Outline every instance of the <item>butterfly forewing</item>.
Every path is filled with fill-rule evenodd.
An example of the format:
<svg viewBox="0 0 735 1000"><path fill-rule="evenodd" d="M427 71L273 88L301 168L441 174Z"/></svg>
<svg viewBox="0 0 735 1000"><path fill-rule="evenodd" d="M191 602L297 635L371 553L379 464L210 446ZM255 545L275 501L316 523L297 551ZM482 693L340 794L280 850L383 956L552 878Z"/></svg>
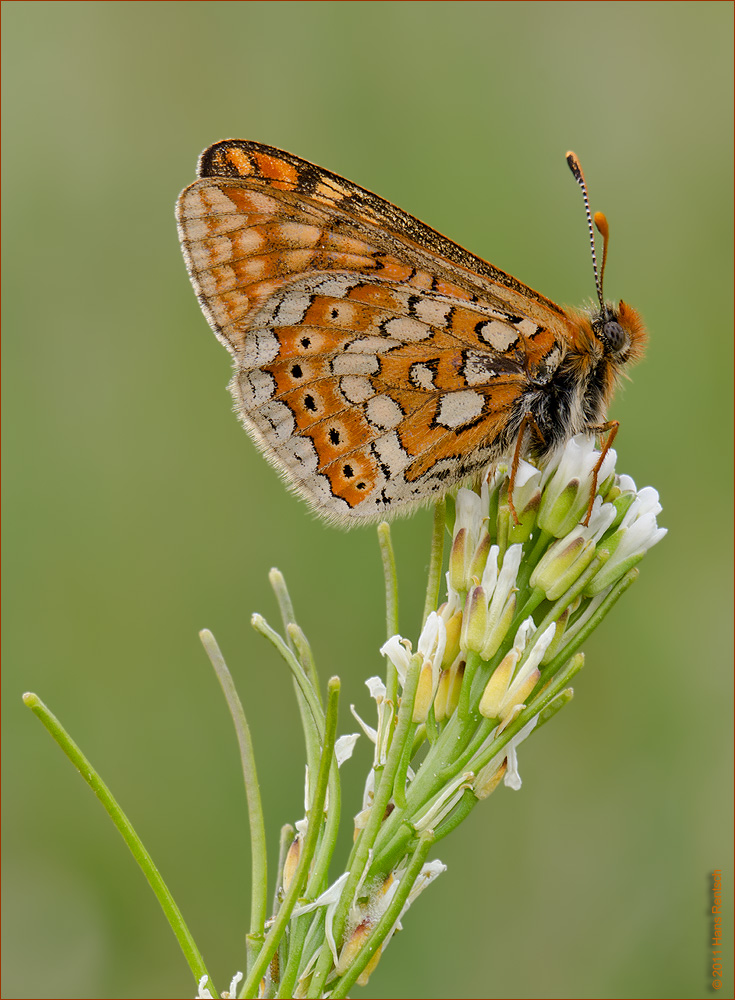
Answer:
<svg viewBox="0 0 735 1000"><path fill-rule="evenodd" d="M181 194L177 211L180 238L191 279L212 329L233 354L235 373L230 385L242 423L290 485L328 519L344 523L376 519L434 499L511 448L525 411L524 393L547 382L557 367L570 320L559 307L373 194L296 157L256 143L233 140L211 146L200 158L200 179Z"/></svg>

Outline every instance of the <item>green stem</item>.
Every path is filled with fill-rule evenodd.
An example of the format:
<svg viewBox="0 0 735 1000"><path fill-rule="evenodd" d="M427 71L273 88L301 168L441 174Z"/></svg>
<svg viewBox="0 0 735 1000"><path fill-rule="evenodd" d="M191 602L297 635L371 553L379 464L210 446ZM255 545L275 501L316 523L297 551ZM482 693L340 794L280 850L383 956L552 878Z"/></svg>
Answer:
<svg viewBox="0 0 735 1000"><path fill-rule="evenodd" d="M321 741L324 735L324 712L317 694L293 652L278 633L277 634L260 614L254 614L250 620L253 628L268 639L273 644L289 667L296 682L300 693L304 698L308 706Z"/></svg>
<svg viewBox="0 0 735 1000"><path fill-rule="evenodd" d="M406 794L405 789L407 777L407 772L413 755L414 741L414 736L419 724L412 723L411 728L405 740L400 760L396 772L393 788L393 799L395 804L398 809L404 809L406 805Z"/></svg>
<svg viewBox="0 0 735 1000"><path fill-rule="evenodd" d="M323 718L323 703L316 666L307 639L296 622L292 601L286 585L285 579L278 569L274 568L269 572L269 581L277 599L289 650L299 665L313 695L313 700L318 703L322 720ZM305 695L300 674L294 673L296 699L301 719L305 742L307 764L312 774L316 771L320 750L320 742L323 731L310 705L311 700ZM276 633L271 629L267 637L272 640ZM252 623L255 627L255 619L261 616L253 616ZM287 660L292 670L294 666Z"/></svg>
<svg viewBox="0 0 735 1000"><path fill-rule="evenodd" d="M387 640L399 633L398 606L398 586L396 565L389 524L383 521L378 526L378 538L384 578L386 605L386 626ZM386 699L395 705L397 700L398 690L398 679L396 670L393 664L388 659L386 678Z"/></svg>
<svg viewBox="0 0 735 1000"><path fill-rule="evenodd" d="M439 595L443 562L444 541L446 521L446 505L444 499L435 505L430 554L430 559L425 602L422 620L422 628L431 612L437 609L439 601Z"/></svg>
<svg viewBox="0 0 735 1000"><path fill-rule="evenodd" d="M261 979L280 944L288 926L293 909L307 882L310 864L315 852L322 825L322 818L335 744L340 683L338 678L332 677L328 683L326 716L322 750L313 801L309 814L309 821L298 865L292 881L255 962L239 994L239 998L256 997Z"/></svg>
<svg viewBox="0 0 735 1000"><path fill-rule="evenodd" d="M283 624L284 630L288 630L288 624L296 624L295 614L292 601L283 574L275 567L269 571L268 578L277 600ZM296 652L295 648L291 646L292 650Z"/></svg>
<svg viewBox="0 0 735 1000"><path fill-rule="evenodd" d="M288 942L288 957L286 966L281 975L281 979L275 994L275 998L291 998L294 994L293 987L297 977L304 945L311 922L311 918L308 914L293 919L290 928Z"/></svg>
<svg viewBox="0 0 735 1000"><path fill-rule="evenodd" d="M247 947L247 969L252 967L261 943L267 912L267 855L264 819L252 739L242 704L239 698L231 675L216 641L211 632L205 629L199 633L200 639L216 673L226 699L233 721L239 746L248 810L251 851L251 905L250 928L246 939Z"/></svg>
<svg viewBox="0 0 735 1000"><path fill-rule="evenodd" d="M585 624L558 653L541 671L536 690L540 689L559 668L564 663L576 652L591 633L595 630L617 601L639 575L638 569L634 568L623 576Z"/></svg>
<svg viewBox="0 0 735 1000"><path fill-rule="evenodd" d="M287 640L294 651L308 678L321 704L323 704L319 683L318 674L311 647L303 631L297 623L293 622L287 624L285 628Z"/></svg>
<svg viewBox="0 0 735 1000"><path fill-rule="evenodd" d="M389 639L399 631L398 612L398 588L395 555L393 550L389 524L383 520L378 526L378 538L382 561L386 599L386 638Z"/></svg>
<svg viewBox="0 0 735 1000"><path fill-rule="evenodd" d="M469 814L479 800L471 788L464 789L462 798L450 815L438 826L434 832L434 836L435 842L438 842L458 826Z"/></svg>
<svg viewBox="0 0 735 1000"><path fill-rule="evenodd" d="M204 975L208 980L208 986L214 997L218 996L201 955L180 911L147 850L103 780L57 718L34 693L27 693L22 696L24 702L38 718L99 799L130 850L155 894L176 937L197 984Z"/></svg>

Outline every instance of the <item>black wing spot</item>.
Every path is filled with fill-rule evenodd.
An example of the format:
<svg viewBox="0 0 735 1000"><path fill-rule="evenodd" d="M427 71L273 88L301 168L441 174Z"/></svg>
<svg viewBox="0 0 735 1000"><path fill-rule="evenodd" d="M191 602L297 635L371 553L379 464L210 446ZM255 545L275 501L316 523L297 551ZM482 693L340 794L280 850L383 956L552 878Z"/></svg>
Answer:
<svg viewBox="0 0 735 1000"><path fill-rule="evenodd" d="M311 344L311 339L308 337L303 337L300 342L302 347L307 350Z"/></svg>
<svg viewBox="0 0 735 1000"><path fill-rule="evenodd" d="M291 369L291 375L295 378L301 378L303 375L302 367L297 364L294 364Z"/></svg>
<svg viewBox="0 0 735 1000"><path fill-rule="evenodd" d="M316 412L317 406L313 396L309 394L304 397L304 405L306 409L312 412Z"/></svg>
<svg viewBox="0 0 735 1000"><path fill-rule="evenodd" d="M352 468L349 464L343 465L343 472L344 476L348 479L354 477L354 472Z"/></svg>
<svg viewBox="0 0 735 1000"><path fill-rule="evenodd" d="M335 445L339 444L340 440L340 435L339 431L335 428L331 428L329 431L329 438L331 443Z"/></svg>

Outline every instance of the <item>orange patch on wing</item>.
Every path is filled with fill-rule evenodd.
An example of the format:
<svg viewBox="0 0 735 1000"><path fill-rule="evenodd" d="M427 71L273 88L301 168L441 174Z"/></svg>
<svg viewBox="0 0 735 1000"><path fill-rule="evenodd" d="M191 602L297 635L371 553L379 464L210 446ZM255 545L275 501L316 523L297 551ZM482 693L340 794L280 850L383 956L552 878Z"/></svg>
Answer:
<svg viewBox="0 0 735 1000"><path fill-rule="evenodd" d="M347 298L351 301L363 302L369 305L386 310L391 313L398 313L403 307L403 302L389 285L381 284L366 283L355 286L348 294Z"/></svg>
<svg viewBox="0 0 735 1000"><path fill-rule="evenodd" d="M380 277L397 282L403 282L407 281L413 271L412 267L390 257L384 257L381 261Z"/></svg>
<svg viewBox="0 0 735 1000"><path fill-rule="evenodd" d="M224 154L224 158L228 164L234 168L240 176L245 177L253 175L252 158L236 145L227 149ZM218 156L222 156L221 150Z"/></svg>
<svg viewBox="0 0 735 1000"><path fill-rule="evenodd" d="M283 189L292 189L298 185L298 171L289 163L283 159L273 157L263 153L255 153L253 156L261 175L275 182L273 186Z"/></svg>
<svg viewBox="0 0 735 1000"><path fill-rule="evenodd" d="M337 459L327 466L319 470L328 478L332 492L336 496L344 500L353 508L365 500L368 495L375 489L378 481L377 467L374 459L366 448L360 448L348 455Z"/></svg>
<svg viewBox="0 0 735 1000"><path fill-rule="evenodd" d="M417 271L415 275L408 281L408 284L414 287L425 290L431 290L434 276L424 271Z"/></svg>
<svg viewBox="0 0 735 1000"><path fill-rule="evenodd" d="M333 382L320 381L310 385L299 386L283 393L278 398L289 406L294 417L298 429L309 434L312 438L319 454L319 465L323 465L345 451L348 435L356 436L355 444L360 443L368 433L368 426L365 419L359 411L349 411L344 399ZM325 428L333 421L345 421L350 420L349 426L345 425L339 433L339 440L324 440ZM326 449L325 454L319 449Z"/></svg>
<svg viewBox="0 0 735 1000"><path fill-rule="evenodd" d="M438 280L435 285L435 289L437 293L462 300L471 301L472 297L471 293L460 287L449 282Z"/></svg>
<svg viewBox="0 0 735 1000"><path fill-rule="evenodd" d="M433 424L437 409L438 397L431 399L408 415L396 430L401 445L408 455L413 456L420 455L433 446L446 434L446 429Z"/></svg>
<svg viewBox="0 0 735 1000"><path fill-rule="evenodd" d="M317 388L314 383L320 382L318 392L320 397L324 397L328 387L320 380L333 379L328 361L315 357L285 357L282 350L279 359L262 367L276 379L276 391L273 398L284 398L293 409L298 405L288 396L295 390L299 396ZM344 402L339 403L333 395L329 404L336 408L340 405L344 406Z"/></svg>
<svg viewBox="0 0 735 1000"><path fill-rule="evenodd" d="M267 194L259 191L251 191L245 188L237 186L223 186L219 189L227 197L232 204L234 212L242 216L242 227L269 220L279 217L282 213L280 205L274 198Z"/></svg>

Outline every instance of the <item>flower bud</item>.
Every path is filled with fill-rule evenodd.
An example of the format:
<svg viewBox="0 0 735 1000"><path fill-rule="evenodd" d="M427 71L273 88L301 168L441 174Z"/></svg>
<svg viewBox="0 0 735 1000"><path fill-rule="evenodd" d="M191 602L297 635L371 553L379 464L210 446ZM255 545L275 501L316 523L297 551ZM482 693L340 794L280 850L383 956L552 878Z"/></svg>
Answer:
<svg viewBox="0 0 735 1000"><path fill-rule="evenodd" d="M488 605L486 593L482 586L475 586L467 594L463 616L460 645L463 650L480 652L484 644L488 613Z"/></svg>
<svg viewBox="0 0 735 1000"><path fill-rule="evenodd" d="M463 616L461 610L452 615L446 623L446 644L443 657L441 663L442 669L448 669L454 662L460 651L460 637L461 633Z"/></svg>
<svg viewBox="0 0 735 1000"><path fill-rule="evenodd" d="M507 759L504 759L500 765L494 760L488 765L481 769L477 775L473 787L473 791L477 798L481 800L487 798L496 788L502 780L507 770Z"/></svg>
<svg viewBox="0 0 735 1000"><path fill-rule="evenodd" d="M284 891L287 892L290 886L297 868L300 859L301 849L301 838L298 834L291 843L286 856L283 867L282 883Z"/></svg>

